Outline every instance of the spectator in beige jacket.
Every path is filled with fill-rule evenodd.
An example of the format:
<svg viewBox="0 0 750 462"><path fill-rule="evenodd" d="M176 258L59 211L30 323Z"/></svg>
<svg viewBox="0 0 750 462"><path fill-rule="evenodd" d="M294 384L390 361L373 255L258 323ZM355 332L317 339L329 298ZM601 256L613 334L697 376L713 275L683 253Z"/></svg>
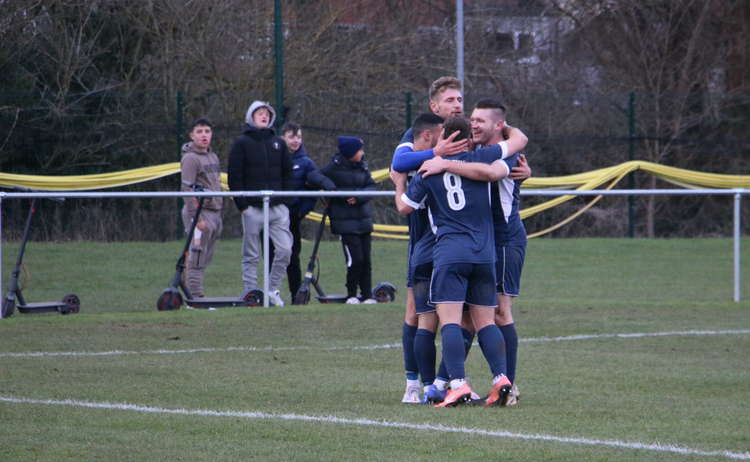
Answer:
<svg viewBox="0 0 750 462"><path fill-rule="evenodd" d="M211 149L212 125L206 118L199 118L192 123L189 135L191 142L186 143L182 148L181 171L182 191L202 190L207 191L221 191L220 164L218 157ZM212 259L216 242L222 231L222 197L203 197L203 205L189 250L185 275L185 283L193 299L204 296L203 280L205 270ZM182 212L182 218L186 233L189 231L196 214L199 203L197 197L185 197Z"/></svg>

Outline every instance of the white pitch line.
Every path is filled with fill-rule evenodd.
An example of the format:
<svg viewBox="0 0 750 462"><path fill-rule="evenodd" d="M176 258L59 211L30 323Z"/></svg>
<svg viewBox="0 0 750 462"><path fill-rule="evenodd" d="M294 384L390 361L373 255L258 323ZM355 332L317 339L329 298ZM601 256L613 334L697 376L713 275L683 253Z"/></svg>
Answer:
<svg viewBox="0 0 750 462"><path fill-rule="evenodd" d="M639 338L654 337L677 336L725 335L737 335L750 334L750 329L739 329L735 330L721 330L717 331L705 330L677 331L673 331L650 333L621 333L577 335L558 337L541 337L520 339L519 342L526 342L530 343L541 342L554 342L596 339L613 338Z"/></svg>
<svg viewBox="0 0 750 462"><path fill-rule="evenodd" d="M399 428L411 430L450 433L458 433L481 436L575 444L661 452L697 456L719 456L731 459L750 460L750 452L734 452L726 450L710 451L672 445L654 444L613 440L604 440L558 436L541 434L529 434L461 427L450 427L441 425L383 421L367 419L355 419L330 416L320 416L296 414L278 414L259 412L226 411L195 409L172 409L123 403L93 402L70 400L45 400L4 396L0 396L0 402L16 404L51 405L88 408L127 411L156 414L181 415L207 417L222 417L313 422L391 428Z"/></svg>
<svg viewBox="0 0 750 462"><path fill-rule="evenodd" d="M285 347L275 347L271 346L259 347L248 346L242 347L209 348L140 350L116 350L92 352L80 351L68 351L0 353L0 358L78 357L112 356L125 355L165 355L224 352L265 352L288 351L341 351L380 350L402 348L401 342L392 344L328 347L297 346ZM525 343L559 342L597 339L616 338L628 339L637 338L675 336L739 335L750 334L750 329L739 329L735 330L721 330L715 331L705 330L675 331L648 333L623 333L589 334L555 337L542 337L522 338L518 342Z"/></svg>

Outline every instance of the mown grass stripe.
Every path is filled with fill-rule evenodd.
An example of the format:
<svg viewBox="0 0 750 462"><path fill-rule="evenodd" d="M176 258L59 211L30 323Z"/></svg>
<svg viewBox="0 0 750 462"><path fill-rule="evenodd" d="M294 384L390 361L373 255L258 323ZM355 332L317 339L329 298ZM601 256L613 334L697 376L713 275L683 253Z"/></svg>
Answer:
<svg viewBox="0 0 750 462"><path fill-rule="evenodd" d="M182 354L226 352L259 352L282 351L339 351L376 350L402 348L400 343L391 344L332 347L310 347L306 346L276 347L271 346L259 347L248 346L242 347L207 348L143 350L116 350L93 352L80 351L76 352L66 351L40 352L15 352L0 353L0 358L29 358L69 356L73 357L92 356L145 355L159 355ZM621 338L626 339L654 337L704 335L741 335L750 334L750 329L738 329L736 330L719 330L715 331L707 330L676 331L649 333L625 333L589 334L555 337L522 338L518 342L525 343L557 342L614 338Z"/></svg>
<svg viewBox="0 0 750 462"><path fill-rule="evenodd" d="M259 412L227 411L196 409L173 409L124 403L92 402L73 400L47 400L24 398L9 396L0 396L0 402L16 404L50 405L139 412L143 413L211 417L226 417L250 419L261 419L310 422L406 429L411 430L450 433L460 433L473 435L526 440L532 440L561 443L611 447L626 449L662 452L696 456L718 456L739 460L750 460L750 453L746 452L741 453L724 450L718 451L708 451L673 445L656 444L613 440L605 440L537 434L529 434L461 427L450 427L441 425L383 421L379 420L342 418L333 416L316 416L296 414L278 414Z"/></svg>

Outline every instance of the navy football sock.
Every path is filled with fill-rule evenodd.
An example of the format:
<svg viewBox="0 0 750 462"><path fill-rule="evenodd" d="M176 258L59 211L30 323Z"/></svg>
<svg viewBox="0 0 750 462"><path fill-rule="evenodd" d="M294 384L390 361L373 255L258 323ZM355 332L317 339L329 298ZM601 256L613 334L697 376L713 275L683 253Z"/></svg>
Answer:
<svg viewBox="0 0 750 462"><path fill-rule="evenodd" d="M441 360L436 377L438 379L444 380L446 382L450 381L447 369L445 365L445 361Z"/></svg>
<svg viewBox="0 0 750 462"><path fill-rule="evenodd" d="M407 380L418 380L418 366L414 352L414 343L417 327L404 323L402 331L402 342L404 361L404 367Z"/></svg>
<svg viewBox="0 0 750 462"><path fill-rule="evenodd" d="M464 367L465 353L464 343L460 325L452 323L443 326L441 330L443 355L443 361L447 370L451 380L465 378L465 371Z"/></svg>
<svg viewBox="0 0 750 462"><path fill-rule="evenodd" d="M465 358L467 358L471 349L474 340L475 332L468 330L464 328L461 328L461 332L464 340Z"/></svg>
<svg viewBox="0 0 750 462"><path fill-rule="evenodd" d="M435 346L435 333L425 329L417 329L414 344L414 351L423 386L430 385L434 382L435 378L436 349Z"/></svg>
<svg viewBox="0 0 750 462"><path fill-rule="evenodd" d="M463 337L464 347L465 354L464 359L468 356L473 343L474 336L474 332L463 328L461 328L461 332ZM449 376L448 371L445 365L445 361L441 360L437 374L435 378L446 380L444 381L449 381Z"/></svg>
<svg viewBox="0 0 750 462"><path fill-rule="evenodd" d="M490 367L493 377L502 374L507 375L505 343L500 329L496 325L492 324L483 328L478 332L479 344L484 356Z"/></svg>
<svg viewBox="0 0 750 462"><path fill-rule="evenodd" d="M512 383L515 383L516 366L517 362L518 340L517 332L514 323L512 323L507 325L499 327L503 335L505 342L506 353L507 371L508 371L507 376Z"/></svg>

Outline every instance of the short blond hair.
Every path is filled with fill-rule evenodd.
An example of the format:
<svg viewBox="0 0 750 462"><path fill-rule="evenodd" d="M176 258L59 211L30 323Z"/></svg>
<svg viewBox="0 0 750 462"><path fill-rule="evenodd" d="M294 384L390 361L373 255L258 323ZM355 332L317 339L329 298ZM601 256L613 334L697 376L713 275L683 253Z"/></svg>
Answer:
<svg viewBox="0 0 750 462"><path fill-rule="evenodd" d="M461 81L455 77L451 76L443 76L434 81L430 86L429 95L430 100L434 100L439 94L448 89L453 89L461 91L462 87Z"/></svg>

